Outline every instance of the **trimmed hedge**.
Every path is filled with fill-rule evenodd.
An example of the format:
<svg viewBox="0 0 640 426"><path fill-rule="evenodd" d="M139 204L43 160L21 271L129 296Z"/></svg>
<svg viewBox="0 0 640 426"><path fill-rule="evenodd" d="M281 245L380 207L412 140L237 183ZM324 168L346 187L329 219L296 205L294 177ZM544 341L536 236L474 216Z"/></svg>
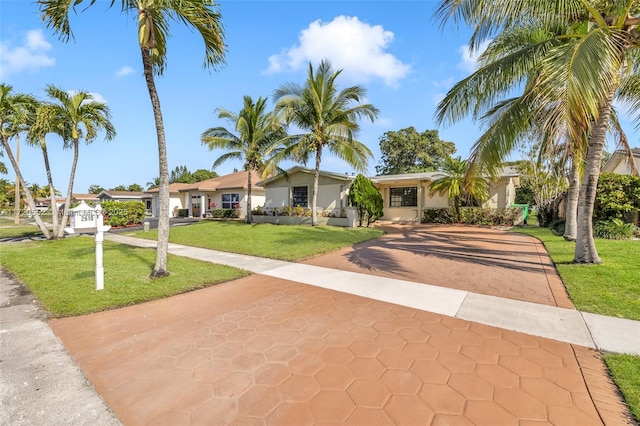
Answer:
<svg viewBox="0 0 640 426"><path fill-rule="evenodd" d="M123 226L133 224L140 224L146 215L146 208L145 203L138 201L119 202L117 201L103 201L101 205L104 215L104 224L114 226Z"/></svg>
<svg viewBox="0 0 640 426"><path fill-rule="evenodd" d="M211 212L211 217L216 218L238 218L240 217L239 213L239 209L224 209L218 208L220 209L212 209Z"/></svg>
<svg viewBox="0 0 640 426"><path fill-rule="evenodd" d="M471 225L498 226L513 226L519 215L519 210L512 208L501 209L487 208L460 208L460 221L456 217L455 210L451 208L442 208L440 209L428 209L423 211L422 223L435 223L448 224L459 223Z"/></svg>

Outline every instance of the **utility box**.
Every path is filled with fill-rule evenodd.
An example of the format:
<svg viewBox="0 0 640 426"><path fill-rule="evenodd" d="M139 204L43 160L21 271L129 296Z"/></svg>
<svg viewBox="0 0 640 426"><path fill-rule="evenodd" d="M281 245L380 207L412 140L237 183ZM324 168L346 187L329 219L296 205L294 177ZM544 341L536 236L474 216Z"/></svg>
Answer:
<svg viewBox="0 0 640 426"><path fill-rule="evenodd" d="M516 221L520 223L514 223L515 225L519 225L523 224L526 225L527 223L529 212L529 205L527 204L511 204L511 208L516 208L521 209L522 213L521 214L521 221Z"/></svg>

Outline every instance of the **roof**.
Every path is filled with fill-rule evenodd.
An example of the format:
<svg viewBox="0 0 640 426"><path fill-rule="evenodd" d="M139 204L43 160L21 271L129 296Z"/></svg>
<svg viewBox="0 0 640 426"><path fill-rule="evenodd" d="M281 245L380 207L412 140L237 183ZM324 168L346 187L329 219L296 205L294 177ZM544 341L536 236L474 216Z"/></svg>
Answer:
<svg viewBox="0 0 640 426"><path fill-rule="evenodd" d="M432 172L409 173L405 174L385 175L374 176L369 178L375 183L396 183L406 181L426 180L431 181L447 176L447 173L439 171L430 171ZM505 167L500 170L499 175L501 177L518 177L519 173L516 168L509 167Z"/></svg>
<svg viewBox="0 0 640 426"><path fill-rule="evenodd" d="M169 192L171 193L175 193L186 187L193 185L194 184L186 183L172 183L170 184L169 185ZM157 188L150 189L144 192L147 194L159 193L159 187L155 187Z"/></svg>
<svg viewBox="0 0 640 426"><path fill-rule="evenodd" d="M613 172L622 161L627 161L628 159L627 150L616 150L604 165L601 171L608 172ZM635 159L636 164L640 164L638 160L640 157L640 148L631 148L630 150L632 154ZM633 173L632 168L629 172Z"/></svg>
<svg viewBox="0 0 640 426"><path fill-rule="evenodd" d="M140 199L145 197L147 195L143 192L125 191L103 190L95 197L100 198L104 195L109 198L128 199Z"/></svg>
<svg viewBox="0 0 640 426"><path fill-rule="evenodd" d="M97 194L85 194L76 193L72 194L72 199L78 200L93 201L98 200L98 198Z"/></svg>
<svg viewBox="0 0 640 426"><path fill-rule="evenodd" d="M205 180L191 184L187 184L178 190L181 192L196 191L217 191L233 189L247 189L248 171L240 171L222 176ZM261 178L260 174L252 171L252 182L255 186Z"/></svg>
<svg viewBox="0 0 640 426"><path fill-rule="evenodd" d="M295 166L282 173L280 173L266 179L257 183L257 185L264 186L269 183L280 179L285 177L285 175L291 175L295 173L303 173L314 174L315 170L307 168L300 166ZM320 176L322 176L344 181L351 181L355 179L355 176L346 174L342 174L333 172L329 172L320 170Z"/></svg>

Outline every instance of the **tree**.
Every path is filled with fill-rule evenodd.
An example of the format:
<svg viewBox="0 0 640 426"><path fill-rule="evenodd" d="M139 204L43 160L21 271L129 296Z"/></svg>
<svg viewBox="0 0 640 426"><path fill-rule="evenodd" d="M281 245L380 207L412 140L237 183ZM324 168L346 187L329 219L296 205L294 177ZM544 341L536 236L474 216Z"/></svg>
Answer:
<svg viewBox="0 0 640 426"><path fill-rule="evenodd" d="M597 1L575 0L559 2L548 2L513 0L499 0L488 3L480 0L443 0L435 14L444 21L451 19L463 21L474 28L470 43L472 49L505 29L535 30L546 31L560 29L544 40L523 49L516 49L495 64L491 79L483 79L483 85L474 84L475 92L460 105L449 102L451 115L458 118L470 110L480 113L501 94L522 83L523 69L528 70L534 64L540 68L537 78L533 81L529 106L539 111L546 109L549 120L544 124L548 128L558 128L558 119L569 125L569 130L577 130L588 136L584 170L578 204L578 224L574 263L601 263L593 238L592 216L601 162L615 95L637 113L640 102L640 78L637 74L640 40L637 28L640 12L640 5L634 0ZM533 112L522 105L510 115L525 120ZM498 134L509 135L509 127L504 121L497 129ZM572 136L575 141L582 141L579 137ZM482 102L475 103L479 96Z"/></svg>
<svg viewBox="0 0 640 426"><path fill-rule="evenodd" d="M383 175L413 173L441 170L445 160L456 152L455 144L441 140L437 130L427 130L421 133L417 132L413 126L396 131L387 131L380 138L380 149L382 157L380 163L376 168L376 174Z"/></svg>
<svg viewBox="0 0 640 426"><path fill-rule="evenodd" d="M191 173L185 165L181 166L177 166L174 170L171 171L169 179L169 183L195 183L194 179Z"/></svg>
<svg viewBox="0 0 640 426"><path fill-rule="evenodd" d="M147 190L158 188L160 184L160 180L158 176L151 181L147 182Z"/></svg>
<svg viewBox="0 0 640 426"><path fill-rule="evenodd" d="M89 186L88 191L89 194L98 194L106 189L101 186L96 184L93 184Z"/></svg>
<svg viewBox="0 0 640 426"><path fill-rule="evenodd" d="M145 78L154 115L158 147L159 179L159 205L158 238L155 264L150 276L155 278L169 275L167 261L169 234L169 175L164 127L159 97L155 86L155 75L162 75L166 65L167 41L169 35L169 18L195 29L204 41L205 52L204 67L213 67L223 62L225 50L223 29L221 23L221 14L216 10L217 5L214 0L121 0L121 10L136 17L138 24L137 36L141 54ZM72 35L69 19L69 13L84 0L37 0L42 18L48 28L52 28L66 42ZM90 6L97 2L94 0L88 0ZM111 8L117 1L113 0L109 3Z"/></svg>
<svg viewBox="0 0 640 426"><path fill-rule="evenodd" d="M194 182L200 182L205 180L214 178L219 177L218 173L214 171L210 171L205 169L198 169L192 173L192 177L194 180Z"/></svg>
<svg viewBox="0 0 640 426"><path fill-rule="evenodd" d="M79 140L83 138L86 144L93 142L101 131L105 131L105 140L112 140L116 134L115 129L110 121L111 115L108 106L104 103L95 101L93 95L85 91L80 91L70 94L52 85L47 85L46 92L53 102L49 104L60 127L69 131L61 133L67 146L71 146L73 150L73 157L63 215L61 223L66 224L70 209L76 169L79 155ZM64 226L60 226L57 237L61 239L64 235Z"/></svg>
<svg viewBox="0 0 640 426"><path fill-rule="evenodd" d="M371 180L359 173L350 188L348 196L349 204L357 208L360 227L365 220L368 226L382 216L383 212L383 200L382 196Z"/></svg>
<svg viewBox="0 0 640 426"><path fill-rule="evenodd" d="M136 192L143 192L144 190L144 188L140 185L136 183L132 183L134 184L130 184L126 189L127 191Z"/></svg>
<svg viewBox="0 0 640 426"><path fill-rule="evenodd" d="M282 124L277 121L273 113L267 111L267 98L259 97L255 103L250 96L245 95L243 99L243 107L238 114L222 109L218 109L218 119L226 119L234 128L235 133L223 127L210 128L203 132L201 139L202 143L207 145L210 150L217 149L223 149L229 151L217 158L213 164L214 169L227 160L236 159L243 161L243 167L247 172L247 210L245 218L247 223L252 223L252 208L251 204L252 190L252 174L265 171L265 155L286 136L286 132Z"/></svg>
<svg viewBox="0 0 640 426"><path fill-rule="evenodd" d="M36 210L35 203L33 198L22 175L19 165L13 153L9 144L9 138L19 137L19 133L27 129L28 124L31 120L30 115L35 109L37 102L33 96L19 93L12 93L12 86L0 83L0 135L3 148L8 157L16 175L16 193L18 193L18 185L21 186L30 209L34 214L34 219L45 237L49 239L51 234L39 215L35 214ZM19 209L19 196L16 195L14 206Z"/></svg>
<svg viewBox="0 0 640 426"><path fill-rule="evenodd" d="M284 140L284 148L276 153L273 158L278 161L284 158L292 158L305 164L313 154L315 158L315 168L312 201L312 225L317 226L317 197L319 177L322 154L325 149L344 161L358 171L366 171L367 163L372 154L368 147L355 139L360 129L358 119L367 118L373 122L377 117L379 112L377 108L370 104L360 104L361 100L366 96L366 90L360 86L354 86L338 91L335 81L342 71L340 70L334 72L329 61L323 60L315 72L311 63L309 64L307 81L302 86L292 82L285 84L275 91L276 105L276 113L281 116L288 125L292 124L305 133L291 135Z"/></svg>
<svg viewBox="0 0 640 426"><path fill-rule="evenodd" d="M127 187L125 185L121 184L109 189L111 191L127 191Z"/></svg>
<svg viewBox="0 0 640 426"><path fill-rule="evenodd" d="M488 183L486 179L478 173L476 169L469 170L469 167L473 167L467 160L463 160L459 157L454 158L446 158L442 171L448 175L432 181L428 192L432 196L437 193L440 195L447 195L449 199L453 199L453 205L455 213L457 219L460 220L460 208L464 199L468 204L474 201L485 201L488 195Z"/></svg>

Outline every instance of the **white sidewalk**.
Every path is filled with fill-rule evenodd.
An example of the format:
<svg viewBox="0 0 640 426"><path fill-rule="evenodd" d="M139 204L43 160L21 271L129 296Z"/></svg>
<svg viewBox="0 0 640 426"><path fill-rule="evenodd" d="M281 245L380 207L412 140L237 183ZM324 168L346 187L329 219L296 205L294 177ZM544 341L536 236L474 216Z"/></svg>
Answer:
<svg viewBox="0 0 640 426"><path fill-rule="evenodd" d="M170 243L169 252L176 255L235 267L261 274L396 304L547 338L602 350L640 355L640 321L636 321L587 313L579 311L491 296L431 285L315 266L218 251ZM109 233L104 236L109 240L138 247L156 248L156 241Z"/></svg>

